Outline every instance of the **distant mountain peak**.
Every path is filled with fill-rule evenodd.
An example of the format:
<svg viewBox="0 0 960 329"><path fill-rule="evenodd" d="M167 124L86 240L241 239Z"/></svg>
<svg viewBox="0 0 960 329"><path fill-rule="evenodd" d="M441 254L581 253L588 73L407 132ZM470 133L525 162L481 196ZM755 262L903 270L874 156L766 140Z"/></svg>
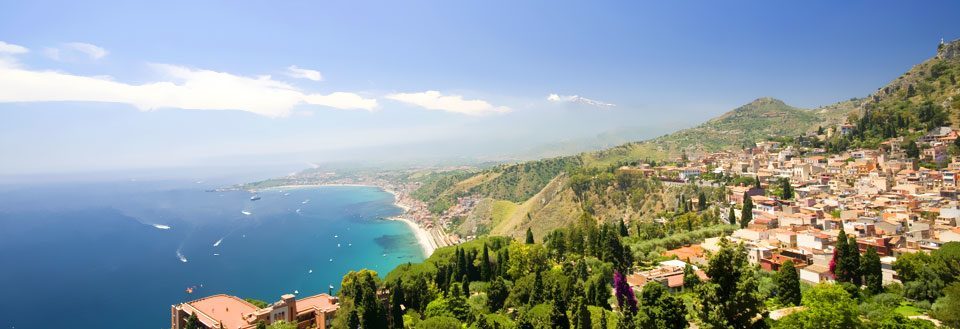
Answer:
<svg viewBox="0 0 960 329"><path fill-rule="evenodd" d="M745 105L750 105L771 104L781 104L785 105L787 104L783 101L779 99L771 97L760 97Z"/></svg>

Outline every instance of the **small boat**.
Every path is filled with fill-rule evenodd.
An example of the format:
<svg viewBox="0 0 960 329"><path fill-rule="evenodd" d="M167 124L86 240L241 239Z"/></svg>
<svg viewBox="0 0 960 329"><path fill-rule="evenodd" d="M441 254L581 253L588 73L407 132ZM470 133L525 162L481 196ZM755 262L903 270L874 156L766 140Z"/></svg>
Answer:
<svg viewBox="0 0 960 329"><path fill-rule="evenodd" d="M187 287L185 290L186 293L191 294L193 293L194 289L194 287Z"/></svg>
<svg viewBox="0 0 960 329"><path fill-rule="evenodd" d="M258 195L253 195L252 197L251 195L250 201L256 201L261 199L262 198Z"/></svg>
<svg viewBox="0 0 960 329"><path fill-rule="evenodd" d="M311 269L307 271L309 272L307 273L313 273L313 270Z"/></svg>
<svg viewBox="0 0 960 329"><path fill-rule="evenodd" d="M251 212L247 211L243 210L245 211L241 211L241 212L243 215L247 215L248 216L252 214Z"/></svg>

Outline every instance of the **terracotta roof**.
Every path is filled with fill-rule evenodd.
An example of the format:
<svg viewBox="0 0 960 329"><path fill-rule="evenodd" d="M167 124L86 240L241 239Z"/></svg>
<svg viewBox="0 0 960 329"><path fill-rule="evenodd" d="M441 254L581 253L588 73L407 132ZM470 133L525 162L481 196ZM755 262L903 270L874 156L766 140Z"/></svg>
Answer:
<svg viewBox="0 0 960 329"><path fill-rule="evenodd" d="M339 307L334 302L334 298L327 294L320 294L308 297L296 301L298 314L307 311L312 311L316 310L323 311L335 310Z"/></svg>
<svg viewBox="0 0 960 329"><path fill-rule="evenodd" d="M208 325L214 325L221 322L225 328L233 329L248 325L248 323L243 319L243 315L251 313L258 309L256 306L237 297L223 294L220 294L189 302L187 304L216 322ZM200 320L206 322L203 316L198 314Z"/></svg>

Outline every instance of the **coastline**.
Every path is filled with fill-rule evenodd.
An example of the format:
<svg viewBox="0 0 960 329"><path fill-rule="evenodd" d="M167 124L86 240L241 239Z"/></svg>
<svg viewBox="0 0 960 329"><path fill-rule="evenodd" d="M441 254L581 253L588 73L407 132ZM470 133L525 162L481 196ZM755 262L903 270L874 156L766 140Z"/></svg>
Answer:
<svg viewBox="0 0 960 329"><path fill-rule="evenodd" d="M411 230L414 234L423 252L425 258L429 257L438 247L436 242L428 231L417 222L403 216L411 210L411 206L402 203L400 194L396 191L382 186L366 184L354 184L333 183L329 184L286 185L266 188L261 190L292 189L297 189L323 187L374 187L379 189L392 195L394 199L393 204L398 208L402 209L403 213L399 215L385 218L388 220L395 220L404 222Z"/></svg>
<svg viewBox="0 0 960 329"><path fill-rule="evenodd" d="M413 231L422 250L426 259L437 249L437 247L434 242L429 233L419 225L413 221L409 219L403 217L397 216L393 216L386 219L391 220L402 221Z"/></svg>

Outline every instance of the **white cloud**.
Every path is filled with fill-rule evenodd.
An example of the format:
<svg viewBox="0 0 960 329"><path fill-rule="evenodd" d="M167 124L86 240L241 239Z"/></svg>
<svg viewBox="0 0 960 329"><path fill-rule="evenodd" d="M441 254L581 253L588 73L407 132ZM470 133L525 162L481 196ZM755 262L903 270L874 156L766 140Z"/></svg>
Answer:
<svg viewBox="0 0 960 329"><path fill-rule="evenodd" d="M323 78L320 72L315 70L308 69L297 67L296 65L292 65L287 68L286 74L291 77L296 78L306 79L314 81L321 81Z"/></svg>
<svg viewBox="0 0 960 329"><path fill-rule="evenodd" d="M63 44L59 47L55 48L48 48L44 49L44 54L51 59L59 61L71 61L83 58L84 59L98 60L109 54L107 50L101 47L92 44L79 42L71 42Z"/></svg>
<svg viewBox="0 0 960 329"><path fill-rule="evenodd" d="M0 40L0 54L13 55L20 54L24 54L30 51L26 48L19 45L7 43Z"/></svg>
<svg viewBox="0 0 960 329"><path fill-rule="evenodd" d="M614 107L617 105L610 103L608 103L583 97L576 95L566 95L550 94L547 98L548 101L556 102L561 103L575 103L593 106L603 108L607 108Z"/></svg>
<svg viewBox="0 0 960 329"><path fill-rule="evenodd" d="M376 99L366 99L354 93L337 92L327 95L306 93L291 85L273 79L269 76L248 77L210 70L194 69L176 65L160 64L151 65L166 79L143 84L128 84L101 77L76 75L53 71L44 71L23 69L0 62L0 102L84 101L126 103L145 111L164 108L174 108L200 110L242 110L270 117L283 117L289 115L294 107L301 104L310 104L342 109L354 109L373 110L377 105Z"/></svg>
<svg viewBox="0 0 960 329"><path fill-rule="evenodd" d="M15 67L19 65L18 61L16 60L15 55L25 54L30 51L25 47L0 41L0 67Z"/></svg>
<svg viewBox="0 0 960 329"><path fill-rule="evenodd" d="M481 115L493 113L503 113L508 112L512 109L502 106L495 106L483 100L464 100L462 96L458 95L442 95L440 92L431 90L417 93L396 93L385 96L387 98L432 110L439 110L452 112L469 115Z"/></svg>

